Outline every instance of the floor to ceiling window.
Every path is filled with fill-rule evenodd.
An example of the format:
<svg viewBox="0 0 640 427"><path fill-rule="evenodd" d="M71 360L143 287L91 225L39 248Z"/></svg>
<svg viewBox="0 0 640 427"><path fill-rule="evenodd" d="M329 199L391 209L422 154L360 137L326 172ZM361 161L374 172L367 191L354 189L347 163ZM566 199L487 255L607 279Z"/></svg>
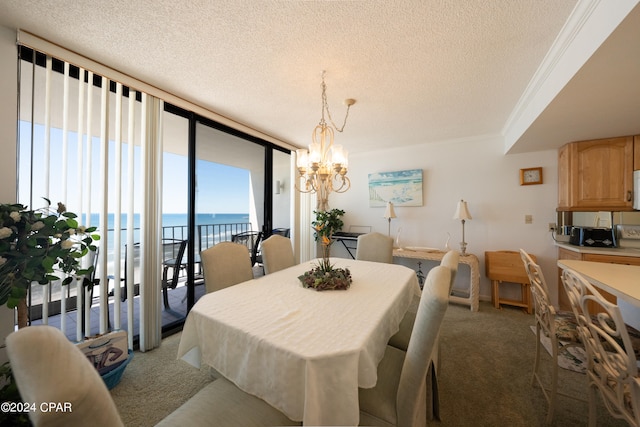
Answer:
<svg viewBox="0 0 640 427"><path fill-rule="evenodd" d="M18 202L36 208L45 206L44 198L67 205L68 210L79 214L81 224L98 226L101 237L96 265L100 285L85 291L78 285L63 287L56 283L33 287L30 297L32 322L57 324L74 340L118 328L129 329L130 338L147 336L144 325L161 324L173 329L184 321L187 312L204 289L199 263L199 251L242 232L262 232L266 239L274 228L290 229L290 152L260 138L243 133L103 76L25 46L20 46L20 85ZM147 350L158 344L144 345ZM149 330L150 336L160 335Z"/></svg>

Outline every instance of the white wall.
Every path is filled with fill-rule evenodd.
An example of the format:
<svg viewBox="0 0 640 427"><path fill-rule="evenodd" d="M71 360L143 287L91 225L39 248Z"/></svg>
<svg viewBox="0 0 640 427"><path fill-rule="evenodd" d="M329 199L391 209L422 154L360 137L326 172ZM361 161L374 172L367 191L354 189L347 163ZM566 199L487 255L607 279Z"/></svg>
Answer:
<svg viewBox="0 0 640 427"><path fill-rule="evenodd" d="M16 32L0 26L0 145L2 154L0 158L0 199L0 203L16 203L16 157L17 81L16 75L17 65ZM3 306L0 310L0 336L4 346L4 337L11 332L13 324L13 311ZM7 360L4 348L0 352L0 364Z"/></svg>
<svg viewBox="0 0 640 427"><path fill-rule="evenodd" d="M391 235L395 237L398 227L402 228L400 242L402 246L419 246L443 248L449 232L451 248L458 249L462 234L460 221L452 220L458 199L466 200L473 219L465 223L465 239L468 244L467 252L477 255L480 260L481 299L490 299L490 285L484 271L484 252L495 250L516 250L522 248L537 256L555 299L557 286L556 252L547 224L556 221L557 191L557 154L555 150L524 154L504 155L502 138L493 137L461 142L434 143L406 148L394 148L384 151L350 155L348 175L353 186L347 193L330 195L330 207L344 209L345 230L351 225L371 225L373 230L387 234L388 222L383 218L384 208L370 208L368 200L368 174L374 172L423 169L423 207L395 207L397 218L391 221ZM542 166L544 181L542 185L521 186L519 180L519 168ZM469 272L462 269L455 287L469 283ZM333 245L332 255L347 257L346 251L338 243ZM533 216L533 224L525 224L524 218L527 213ZM514 294L520 287L506 288L506 295ZM347 147L349 141L339 141Z"/></svg>

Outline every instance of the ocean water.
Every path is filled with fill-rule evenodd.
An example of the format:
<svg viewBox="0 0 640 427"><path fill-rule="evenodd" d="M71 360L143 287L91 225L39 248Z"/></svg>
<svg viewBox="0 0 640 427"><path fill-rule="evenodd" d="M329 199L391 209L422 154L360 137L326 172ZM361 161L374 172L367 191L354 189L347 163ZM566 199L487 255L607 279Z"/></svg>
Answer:
<svg viewBox="0 0 640 427"><path fill-rule="evenodd" d="M239 231L250 230L249 213L228 214L208 213L196 214L196 237L201 239L199 247L205 248L221 241L230 240L232 235ZM183 240L187 238L187 213L182 213L162 214L163 238ZM115 226L115 215L111 212L107 217L107 233L99 232L102 242L97 243L103 249L105 241L109 260L112 260L114 252ZM127 237L127 214L121 214L121 257L125 253ZM86 216L79 218L79 223L86 226L99 226L100 214L91 214L90 221L86 221ZM140 214L134 214L134 233L133 238L134 242L140 242Z"/></svg>

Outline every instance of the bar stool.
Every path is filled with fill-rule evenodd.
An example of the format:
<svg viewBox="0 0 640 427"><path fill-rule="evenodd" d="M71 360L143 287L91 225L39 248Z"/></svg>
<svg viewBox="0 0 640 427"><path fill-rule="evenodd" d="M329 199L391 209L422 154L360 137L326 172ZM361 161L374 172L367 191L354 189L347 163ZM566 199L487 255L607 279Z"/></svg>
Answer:
<svg viewBox="0 0 640 427"><path fill-rule="evenodd" d="M526 272L519 252L506 250L504 251L489 251L485 252L485 266L486 276L491 280L492 288L492 301L495 308L500 308L501 304L514 306L524 308L528 314L532 314L532 304L530 290L530 283L529 278ZM500 297L500 286L503 282L519 284L521 287L521 300L508 299ZM533 260L536 261L535 256L530 255Z"/></svg>

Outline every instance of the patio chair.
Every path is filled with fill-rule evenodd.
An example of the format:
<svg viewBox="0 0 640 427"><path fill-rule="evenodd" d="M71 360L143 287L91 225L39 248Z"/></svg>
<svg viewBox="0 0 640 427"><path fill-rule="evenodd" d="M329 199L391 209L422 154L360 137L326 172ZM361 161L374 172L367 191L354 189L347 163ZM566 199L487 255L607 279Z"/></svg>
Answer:
<svg viewBox="0 0 640 427"><path fill-rule="evenodd" d="M272 235L281 235L281 236L289 238L290 236L290 228L277 228L272 230Z"/></svg>
<svg viewBox="0 0 640 427"><path fill-rule="evenodd" d="M248 231L232 235L232 242L244 245L248 248L252 268L257 262L261 262L259 247L263 236L262 232Z"/></svg>
<svg viewBox="0 0 640 427"><path fill-rule="evenodd" d="M188 241L186 240L163 239L162 243L164 256L163 265L162 281L163 301L165 310L170 310L170 305L168 299L168 293L169 289L175 289L178 283L181 271L182 271L187 267L184 256ZM169 270L171 270L171 276L169 276Z"/></svg>

